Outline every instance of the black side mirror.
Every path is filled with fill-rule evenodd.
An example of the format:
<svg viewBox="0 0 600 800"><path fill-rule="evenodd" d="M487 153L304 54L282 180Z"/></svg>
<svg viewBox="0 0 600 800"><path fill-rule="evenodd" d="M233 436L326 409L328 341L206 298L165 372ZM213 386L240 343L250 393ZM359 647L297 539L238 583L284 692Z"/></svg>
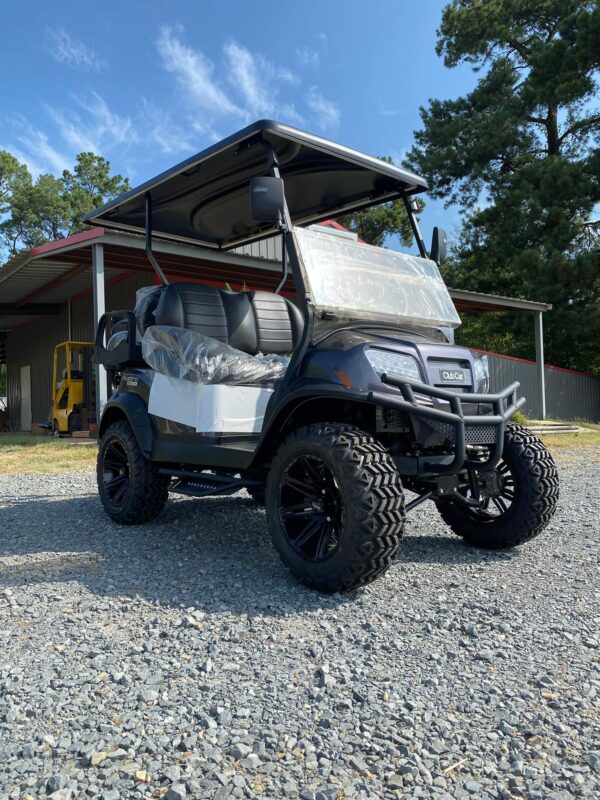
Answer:
<svg viewBox="0 0 600 800"><path fill-rule="evenodd" d="M430 253L430 258L440 266L446 259L447 255L447 236L445 232L442 228L436 226L433 229L432 241Z"/></svg>
<svg viewBox="0 0 600 800"><path fill-rule="evenodd" d="M250 182L250 193L251 215L254 220L269 222L275 224L283 220L284 200L284 187L282 178L272 177L255 177Z"/></svg>

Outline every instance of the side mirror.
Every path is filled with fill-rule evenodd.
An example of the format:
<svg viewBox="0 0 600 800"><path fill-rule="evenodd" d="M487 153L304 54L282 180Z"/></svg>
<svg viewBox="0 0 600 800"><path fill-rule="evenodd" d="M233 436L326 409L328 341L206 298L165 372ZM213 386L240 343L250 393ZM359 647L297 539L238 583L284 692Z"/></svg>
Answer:
<svg viewBox="0 0 600 800"><path fill-rule="evenodd" d="M254 220L269 222L275 224L283 220L284 200L284 187L282 178L270 177L255 177L250 182L250 195L251 215Z"/></svg>
<svg viewBox="0 0 600 800"><path fill-rule="evenodd" d="M440 266L446 259L447 255L447 236L445 232L442 228L436 226L433 229L432 241L430 253L430 258Z"/></svg>

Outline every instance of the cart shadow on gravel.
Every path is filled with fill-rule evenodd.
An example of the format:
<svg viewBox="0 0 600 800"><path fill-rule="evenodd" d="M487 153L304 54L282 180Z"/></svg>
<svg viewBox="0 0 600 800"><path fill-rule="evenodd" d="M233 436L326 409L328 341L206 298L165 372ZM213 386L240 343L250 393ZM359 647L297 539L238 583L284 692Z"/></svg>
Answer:
<svg viewBox="0 0 600 800"><path fill-rule="evenodd" d="M354 601L356 594L323 596L300 585L281 564L268 535L264 510L244 496L178 500L169 503L155 522L139 526L120 527L106 517L96 495L60 499L22 497L14 500L6 499L0 507L0 590L10 588L18 595L19 587L40 585L40 590L52 593L52 585L75 582L99 597L138 598L176 608L193 606L208 613L231 612L274 616L340 606ZM405 537L389 577L404 564L465 565L508 561L512 556L473 549L445 529L435 514L427 515L420 512L414 534L409 520ZM420 533L431 521L431 534Z"/></svg>

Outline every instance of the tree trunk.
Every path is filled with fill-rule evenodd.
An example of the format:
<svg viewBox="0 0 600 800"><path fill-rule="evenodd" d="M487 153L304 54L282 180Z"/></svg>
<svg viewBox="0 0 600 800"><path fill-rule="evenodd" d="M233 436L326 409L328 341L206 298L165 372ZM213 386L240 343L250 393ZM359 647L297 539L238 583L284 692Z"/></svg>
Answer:
<svg viewBox="0 0 600 800"><path fill-rule="evenodd" d="M553 105L549 105L546 121L548 152L548 156L558 155L560 151L560 144L558 128L558 121L557 108Z"/></svg>

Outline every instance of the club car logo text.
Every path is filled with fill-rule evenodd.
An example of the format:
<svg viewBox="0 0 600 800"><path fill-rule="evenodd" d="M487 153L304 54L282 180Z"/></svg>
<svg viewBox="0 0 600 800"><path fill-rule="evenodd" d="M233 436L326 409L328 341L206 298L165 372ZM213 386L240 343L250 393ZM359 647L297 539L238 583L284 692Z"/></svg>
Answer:
<svg viewBox="0 0 600 800"><path fill-rule="evenodd" d="M464 381L465 377L464 371L460 370L441 370L441 376L443 381L448 382L455 382Z"/></svg>

